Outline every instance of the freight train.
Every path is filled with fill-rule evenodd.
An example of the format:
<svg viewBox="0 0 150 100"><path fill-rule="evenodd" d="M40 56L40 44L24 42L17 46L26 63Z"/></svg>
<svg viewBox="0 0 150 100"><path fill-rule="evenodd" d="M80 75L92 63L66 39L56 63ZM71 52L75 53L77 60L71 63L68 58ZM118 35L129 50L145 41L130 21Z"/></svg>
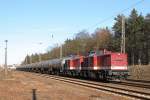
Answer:
<svg viewBox="0 0 150 100"><path fill-rule="evenodd" d="M16 70L25 71L40 73L53 74L58 75L62 75L76 77L94 78L102 80L126 79L128 76L128 67L127 58L127 54L108 51L104 49L105 50L102 50L97 53L98 52L93 52L91 53L87 56L81 56L77 55L75 56L65 57L60 59L56 59L39 62L30 64L22 65L16 68L18 69Z"/></svg>

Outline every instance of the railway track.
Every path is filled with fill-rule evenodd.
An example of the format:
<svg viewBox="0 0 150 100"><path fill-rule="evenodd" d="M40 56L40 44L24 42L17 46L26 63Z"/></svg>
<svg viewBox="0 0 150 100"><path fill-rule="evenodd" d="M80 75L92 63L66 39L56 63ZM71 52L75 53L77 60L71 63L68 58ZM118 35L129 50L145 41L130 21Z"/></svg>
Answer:
<svg viewBox="0 0 150 100"><path fill-rule="evenodd" d="M127 79L127 81L134 82L146 83L150 84L150 81L142 80L137 80L131 79Z"/></svg>
<svg viewBox="0 0 150 100"><path fill-rule="evenodd" d="M150 89L150 83L148 84L140 82L136 82L124 81L119 82L113 81L110 83L123 85L127 86L138 87L143 88Z"/></svg>
<svg viewBox="0 0 150 100"><path fill-rule="evenodd" d="M107 85L101 84L97 82L90 81L77 79L70 78L59 76L52 75L42 74L36 74L36 75L48 78L53 79L60 81L61 81L73 84L82 86L98 90L107 92L120 95L123 96L134 98L139 99L146 100L150 100L150 93L143 92L135 90L122 88L118 87L109 86Z"/></svg>

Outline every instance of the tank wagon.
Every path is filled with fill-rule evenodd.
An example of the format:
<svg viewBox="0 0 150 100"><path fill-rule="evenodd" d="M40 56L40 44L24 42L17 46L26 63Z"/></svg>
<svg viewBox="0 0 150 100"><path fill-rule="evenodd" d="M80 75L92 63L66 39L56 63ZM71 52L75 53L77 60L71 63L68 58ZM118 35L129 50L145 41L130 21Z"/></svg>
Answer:
<svg viewBox="0 0 150 100"><path fill-rule="evenodd" d="M89 78L93 78L105 80L122 79L126 79L128 75L128 71L127 54L114 52L104 50L99 53L97 53L93 52L93 53L87 56L80 56L78 55L70 57L66 57L61 59L57 59L49 60L31 64L23 65L17 68L17 70L33 72L42 73L52 74L61 75L71 76L76 77L76 76Z"/></svg>

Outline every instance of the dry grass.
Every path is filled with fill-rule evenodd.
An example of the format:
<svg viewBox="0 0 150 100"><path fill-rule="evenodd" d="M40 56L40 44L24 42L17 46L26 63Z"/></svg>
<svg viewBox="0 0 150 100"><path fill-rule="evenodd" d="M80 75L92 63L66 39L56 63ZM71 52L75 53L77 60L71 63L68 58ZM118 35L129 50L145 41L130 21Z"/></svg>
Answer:
<svg viewBox="0 0 150 100"><path fill-rule="evenodd" d="M77 85L62 82L51 79L45 77L34 75L31 73L18 72L14 71L13 74L13 79L11 80L1 80L0 83L0 100L127 100L127 98L115 96L116 95L109 94L84 87ZM32 90L37 89L34 91Z"/></svg>
<svg viewBox="0 0 150 100"><path fill-rule="evenodd" d="M131 76L128 78L138 80L143 80L150 81L150 65L138 65L134 66L129 66L129 71Z"/></svg>
<svg viewBox="0 0 150 100"><path fill-rule="evenodd" d="M7 70L7 74L5 74L5 70L1 68L0 71L0 80L6 79L10 79L13 78L13 74L11 70L9 69Z"/></svg>

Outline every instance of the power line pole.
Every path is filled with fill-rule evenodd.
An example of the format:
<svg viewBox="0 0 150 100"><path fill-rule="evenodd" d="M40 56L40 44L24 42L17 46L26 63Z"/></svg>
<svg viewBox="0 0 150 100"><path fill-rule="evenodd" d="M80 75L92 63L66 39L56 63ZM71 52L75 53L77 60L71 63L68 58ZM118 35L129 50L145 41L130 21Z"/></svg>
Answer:
<svg viewBox="0 0 150 100"><path fill-rule="evenodd" d="M26 65L27 63L27 58L26 56L25 63Z"/></svg>
<svg viewBox="0 0 150 100"><path fill-rule="evenodd" d="M29 58L28 53L25 59L25 64L28 64L28 56Z"/></svg>
<svg viewBox="0 0 150 100"><path fill-rule="evenodd" d="M28 58L30 58L30 65L32 62L32 55Z"/></svg>
<svg viewBox="0 0 150 100"><path fill-rule="evenodd" d="M121 53L125 53L125 18L123 14L122 17L122 29L121 42Z"/></svg>
<svg viewBox="0 0 150 100"><path fill-rule="evenodd" d="M7 44L8 40L5 40L6 45L5 50L5 78L7 75Z"/></svg>
<svg viewBox="0 0 150 100"><path fill-rule="evenodd" d="M60 60L62 57L62 45L60 45Z"/></svg>
<svg viewBox="0 0 150 100"><path fill-rule="evenodd" d="M41 62L41 53L39 53L39 62Z"/></svg>
<svg viewBox="0 0 150 100"><path fill-rule="evenodd" d="M40 52L39 55L39 61L40 63L42 59L41 55L42 56ZM39 44L41 49L41 45L44 43L41 42Z"/></svg>

